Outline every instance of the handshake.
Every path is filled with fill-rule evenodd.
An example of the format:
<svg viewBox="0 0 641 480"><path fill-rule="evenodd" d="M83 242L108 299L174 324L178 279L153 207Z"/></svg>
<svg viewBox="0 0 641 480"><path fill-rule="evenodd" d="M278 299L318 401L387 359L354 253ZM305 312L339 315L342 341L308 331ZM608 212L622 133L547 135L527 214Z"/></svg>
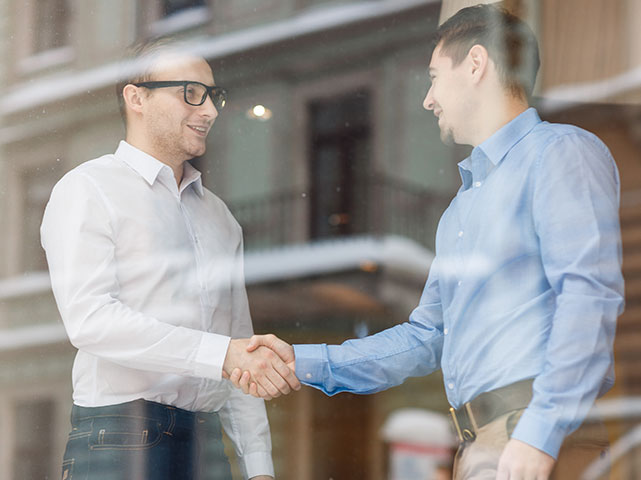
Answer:
<svg viewBox="0 0 641 480"><path fill-rule="evenodd" d="M244 393L268 400L278 397L282 394L289 394L292 390L299 390L301 385L295 374L295 359L293 347L274 335L255 335L249 339L231 339L223 367L223 377L228 379L238 388L242 389Z"/></svg>

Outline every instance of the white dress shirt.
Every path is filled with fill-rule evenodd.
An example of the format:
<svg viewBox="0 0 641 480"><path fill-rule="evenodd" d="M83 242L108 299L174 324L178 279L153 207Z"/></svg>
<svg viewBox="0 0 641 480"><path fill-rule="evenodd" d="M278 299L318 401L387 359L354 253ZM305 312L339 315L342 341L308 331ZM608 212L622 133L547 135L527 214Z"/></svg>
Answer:
<svg viewBox="0 0 641 480"><path fill-rule="evenodd" d="M224 429L234 443L246 478L262 474L273 475L269 427L263 401L243 394L220 377L230 338L251 336L253 332L244 284L242 231L224 203L201 184L201 174L186 162L183 179L179 188L171 168L123 141L115 153L82 164L65 175L54 188L45 212L41 230L42 245L46 252L54 295L70 341L78 350L73 368L73 402L79 406L93 407L117 404L140 398L192 411L219 412Z"/></svg>

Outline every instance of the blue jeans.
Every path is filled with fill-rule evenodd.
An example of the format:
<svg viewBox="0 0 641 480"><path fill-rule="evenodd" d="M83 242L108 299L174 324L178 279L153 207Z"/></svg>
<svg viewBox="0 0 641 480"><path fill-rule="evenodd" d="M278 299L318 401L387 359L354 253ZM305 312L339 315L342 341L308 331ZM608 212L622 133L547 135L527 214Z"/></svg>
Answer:
<svg viewBox="0 0 641 480"><path fill-rule="evenodd" d="M62 467L62 480L231 480L230 466L224 451L220 421L216 413L196 413L140 399L134 401L116 405L92 408L73 406L71 417L72 430L69 435Z"/></svg>

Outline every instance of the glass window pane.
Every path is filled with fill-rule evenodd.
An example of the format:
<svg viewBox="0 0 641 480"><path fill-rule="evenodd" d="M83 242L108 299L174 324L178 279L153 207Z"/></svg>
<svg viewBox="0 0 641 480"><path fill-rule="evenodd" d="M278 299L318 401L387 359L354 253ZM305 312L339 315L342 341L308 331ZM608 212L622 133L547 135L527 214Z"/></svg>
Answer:
<svg viewBox="0 0 641 480"><path fill-rule="evenodd" d="M34 30L34 52L40 52L61 47L68 44L69 38L68 22L69 20L69 11L68 0L40 0L35 7L36 23L36 27Z"/></svg>
<svg viewBox="0 0 641 480"><path fill-rule="evenodd" d="M55 405L52 399L40 399L36 400L21 400L14 408L16 430L15 442L14 479L38 479L53 478L49 469L52 459L52 452L54 428L53 422Z"/></svg>

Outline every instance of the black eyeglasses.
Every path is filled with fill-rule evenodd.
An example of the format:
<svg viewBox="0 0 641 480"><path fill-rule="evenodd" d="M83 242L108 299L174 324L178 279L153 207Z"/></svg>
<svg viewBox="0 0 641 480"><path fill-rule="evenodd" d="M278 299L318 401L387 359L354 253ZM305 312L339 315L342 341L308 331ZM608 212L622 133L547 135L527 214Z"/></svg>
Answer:
<svg viewBox="0 0 641 480"><path fill-rule="evenodd" d="M184 100L187 104L194 106L199 106L203 104L209 94L216 109L219 111L223 109L226 103L227 92L225 88L217 86L209 86L199 82L193 81L149 81L132 84L138 87L142 87L150 89L183 86Z"/></svg>

